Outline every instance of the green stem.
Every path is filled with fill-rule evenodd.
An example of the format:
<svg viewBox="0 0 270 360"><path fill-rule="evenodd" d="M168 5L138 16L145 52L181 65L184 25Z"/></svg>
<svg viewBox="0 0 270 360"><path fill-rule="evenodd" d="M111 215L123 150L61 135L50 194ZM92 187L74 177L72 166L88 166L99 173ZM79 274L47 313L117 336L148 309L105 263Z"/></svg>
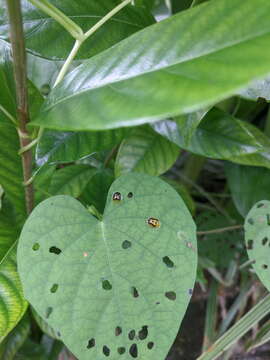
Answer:
<svg viewBox="0 0 270 360"><path fill-rule="evenodd" d="M81 39L83 36L83 32L81 28L67 16L49 2L46 0L29 0L32 4L54 19L61 25L70 33L73 38L77 39Z"/></svg>
<svg viewBox="0 0 270 360"><path fill-rule="evenodd" d="M235 230L242 229L243 227L243 225L234 225L236 226L232 226L216 229L205 231L199 231L198 230L197 235L201 236L199 235L203 235L214 234L221 233L229 231L233 231Z"/></svg>
<svg viewBox="0 0 270 360"><path fill-rule="evenodd" d="M18 136L19 134L20 144L21 148L28 146L30 142L30 137L27 129L27 125L29 121L28 99L27 86L26 63L26 53L25 48L23 27L21 10L20 1L7 0L7 4L9 17L10 31L10 38L12 47L13 63L13 67L15 80L17 103L17 111L19 123ZM24 180L25 184L31 176L32 170L32 152L29 150L22 154L22 163ZM31 212L34 206L34 189L32 184L30 184L25 187L26 210L28 214Z"/></svg>
<svg viewBox="0 0 270 360"><path fill-rule="evenodd" d="M0 111L2 111L9 120L13 122L16 126L18 126L17 121L2 105L0 105Z"/></svg>

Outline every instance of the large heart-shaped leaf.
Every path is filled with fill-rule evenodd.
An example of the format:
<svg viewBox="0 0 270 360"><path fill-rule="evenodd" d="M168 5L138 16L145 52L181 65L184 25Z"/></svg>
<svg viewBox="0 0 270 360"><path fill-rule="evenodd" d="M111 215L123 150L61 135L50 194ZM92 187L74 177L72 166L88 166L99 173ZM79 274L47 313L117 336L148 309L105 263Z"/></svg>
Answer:
<svg viewBox="0 0 270 360"><path fill-rule="evenodd" d="M268 290L270 290L270 279L269 275L270 263L269 253L270 229L270 201L264 200L254 205L248 214L246 218L245 225L245 237L246 245L249 257L253 262L253 267L261 281L265 285Z"/></svg>
<svg viewBox="0 0 270 360"><path fill-rule="evenodd" d="M29 1L22 0L22 8L27 48L47 58L66 58L71 50L74 40L67 31L62 28L55 20L32 5ZM146 9L136 7L129 5L111 19L90 39L85 44L82 48L79 55L80 58L88 58L120 41L126 37L147 26L154 23L154 19ZM58 8L86 31L95 24L111 10L121 2L121 0L78 1L68 0L51 0L50 3ZM0 11L0 37L6 40L8 39L6 7L4 0L0 0L0 6L2 11Z"/></svg>
<svg viewBox="0 0 270 360"><path fill-rule="evenodd" d="M270 74L270 2L266 0L220 0L209 2L180 13L147 28L122 41L112 48L97 55L72 71L61 84L52 91L35 123L44 127L67 130L94 130L139 124L194 111L228 97L248 85L250 81Z"/></svg>
<svg viewBox="0 0 270 360"><path fill-rule="evenodd" d="M26 297L43 318L61 334L61 338L70 349L80 360L103 358L119 359L121 354L125 354L122 358L164 359L177 333L179 325L188 304L194 283L196 270L196 236L194 223L185 205L177 193L168 185L159 179L147 175L134 173L118 178L110 188L102 222L94 217L76 200L67 196L57 196L46 200L35 208L24 226L19 243L18 255L19 269Z"/></svg>

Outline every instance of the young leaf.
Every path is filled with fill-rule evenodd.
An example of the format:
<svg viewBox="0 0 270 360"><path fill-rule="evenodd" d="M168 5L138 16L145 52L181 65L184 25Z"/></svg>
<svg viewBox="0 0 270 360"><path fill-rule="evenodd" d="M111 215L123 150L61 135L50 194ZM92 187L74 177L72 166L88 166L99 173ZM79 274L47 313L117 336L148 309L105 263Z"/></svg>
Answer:
<svg viewBox="0 0 270 360"><path fill-rule="evenodd" d="M149 359L164 359L179 329L179 323L184 315L195 279L197 258L195 225L185 205L177 193L168 185L159 179L143 174L132 173L118 178L110 188L102 222L94 217L76 200L67 196L56 196L44 201L36 207L25 224L19 243L18 258L20 275L22 279L25 295L41 316L56 330L60 331L62 340L80 360L96 358L102 354L116 360L123 353ZM162 332L159 330L162 322Z"/></svg>
<svg viewBox="0 0 270 360"><path fill-rule="evenodd" d="M17 274L16 253L16 247L17 246L13 245L0 262L0 276L1 282L0 305L0 343L17 324L24 314L27 307L27 302L23 297L21 285L18 273Z"/></svg>
<svg viewBox="0 0 270 360"><path fill-rule="evenodd" d="M242 216L245 217L253 205L260 200L270 200L270 195L269 191L270 187L270 170L265 168L260 167L242 166L235 164L229 163L225 163L225 171L228 181L234 203L237 209Z"/></svg>
<svg viewBox="0 0 270 360"><path fill-rule="evenodd" d="M269 0L245 0L221 0L211 1L180 13L140 31L111 48L86 61L69 74L64 81L51 92L39 116L33 124L60 130L100 130L126 126L132 126L198 110L233 95L241 89L247 87L251 80L267 76L270 72L270 4Z"/></svg>
<svg viewBox="0 0 270 360"><path fill-rule="evenodd" d="M15 328L11 331L0 345L0 355L1 359L6 360L13 360L15 355L20 347L22 346L28 336L30 332L30 319L26 312L24 316Z"/></svg>
<svg viewBox="0 0 270 360"><path fill-rule="evenodd" d="M253 260L253 267L256 273L264 285L269 291L270 287L269 273L270 265L269 255L270 227L270 201L263 200L255 204L248 214L245 221L245 238L247 250L250 260Z"/></svg>
<svg viewBox="0 0 270 360"><path fill-rule="evenodd" d="M101 132L62 132L46 130L43 135L36 149L36 161L39 167L47 162L72 162L78 160L95 152L110 149L121 142L121 141L127 133L127 129L121 128L120 129Z"/></svg>
<svg viewBox="0 0 270 360"><path fill-rule="evenodd" d="M46 58L53 59L65 59L68 55L73 45L74 41L68 32L61 27L56 21L40 10L34 7L29 1L22 0L22 10L24 18L26 43L26 47L33 52ZM146 9L136 7L129 5L123 9L117 15L112 18L84 44L77 58L88 58L104 50L134 33L139 30L154 23L154 19ZM80 26L85 31L95 24L110 11L120 3L120 0L77 1L69 0L51 0L50 3L55 6L68 16ZM7 41L7 18L5 1L1 0L0 5L2 12L0 15L0 37Z"/></svg>
<svg viewBox="0 0 270 360"><path fill-rule="evenodd" d="M131 135L124 139L119 149L115 164L115 175L118 176L131 171L145 173L156 176L164 173L174 164L179 154L179 148L174 144L158 134L149 127L145 126L146 127L140 127L134 131Z"/></svg>
<svg viewBox="0 0 270 360"><path fill-rule="evenodd" d="M244 121L237 119L226 113L216 108L212 108L207 114L200 123L190 139L182 137L182 122L167 120L156 123L152 125L156 132L164 136L179 146L194 153L207 157L221 159L227 159L232 161L241 163L246 161L246 156L259 154L260 152L268 152L270 148L270 141L258 128ZM265 163L261 164L259 155L256 162L256 158L253 159L254 165L265 165ZM270 160L267 165L270 166Z"/></svg>

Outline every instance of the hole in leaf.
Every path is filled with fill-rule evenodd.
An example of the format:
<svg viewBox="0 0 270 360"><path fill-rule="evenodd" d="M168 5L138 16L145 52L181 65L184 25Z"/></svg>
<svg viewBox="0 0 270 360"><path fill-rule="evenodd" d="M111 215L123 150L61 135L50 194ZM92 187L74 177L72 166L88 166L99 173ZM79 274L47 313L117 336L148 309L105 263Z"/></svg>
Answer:
<svg viewBox="0 0 270 360"><path fill-rule="evenodd" d="M160 303L161 302L156 302L156 305L159 305Z"/></svg>
<svg viewBox="0 0 270 360"><path fill-rule="evenodd" d="M112 286L109 280L103 280L102 282L102 286L104 290L111 290L112 288Z"/></svg>
<svg viewBox="0 0 270 360"><path fill-rule="evenodd" d="M115 192L113 195L112 199L114 200L112 201L121 201L122 200L122 196L120 192Z"/></svg>
<svg viewBox="0 0 270 360"><path fill-rule="evenodd" d="M93 338L88 341L87 349L91 349L91 348L95 347L95 339Z"/></svg>
<svg viewBox="0 0 270 360"><path fill-rule="evenodd" d="M105 344L103 347L103 354L108 357L109 355L110 357L110 350Z"/></svg>
<svg viewBox="0 0 270 360"><path fill-rule="evenodd" d="M166 292L165 295L169 300L174 300L172 301L176 300L176 293L172 291L168 292Z"/></svg>
<svg viewBox="0 0 270 360"><path fill-rule="evenodd" d="M248 221L249 224L253 225L254 224L254 220L251 218L249 218Z"/></svg>
<svg viewBox="0 0 270 360"><path fill-rule="evenodd" d="M49 318L53 311L53 308L52 307L48 307L46 310L45 317L47 320Z"/></svg>
<svg viewBox="0 0 270 360"><path fill-rule="evenodd" d="M267 269L268 267L268 265L264 264L262 266L263 269Z"/></svg>
<svg viewBox="0 0 270 360"><path fill-rule="evenodd" d="M261 203L257 205L257 208L260 208L264 206L264 203Z"/></svg>
<svg viewBox="0 0 270 360"><path fill-rule="evenodd" d="M58 330L57 335L60 339L61 335L61 334Z"/></svg>
<svg viewBox="0 0 270 360"><path fill-rule="evenodd" d="M139 339L142 340L146 339L148 335L148 326L143 326L141 330L140 329L138 336L139 334Z"/></svg>
<svg viewBox="0 0 270 360"><path fill-rule="evenodd" d="M253 240L248 240L247 244L247 248L248 250L252 250L253 248Z"/></svg>
<svg viewBox="0 0 270 360"><path fill-rule="evenodd" d="M193 293L193 289L189 289L189 295L192 295Z"/></svg>
<svg viewBox="0 0 270 360"><path fill-rule="evenodd" d="M154 228L159 228L160 226L160 221L158 219L151 217L150 218L149 217L147 221L148 225L149 225Z"/></svg>
<svg viewBox="0 0 270 360"><path fill-rule="evenodd" d="M118 350L117 350L120 355L124 354L126 351L125 347L119 347Z"/></svg>
<svg viewBox="0 0 270 360"><path fill-rule="evenodd" d="M270 214L268 214L266 215L267 219L267 225L270 225Z"/></svg>
<svg viewBox="0 0 270 360"><path fill-rule="evenodd" d="M50 247L49 252L51 253L55 253L53 254L59 255L62 251L62 250L54 246Z"/></svg>
<svg viewBox="0 0 270 360"><path fill-rule="evenodd" d="M150 350L154 347L154 343L153 342L149 342L147 345L148 349Z"/></svg>
<svg viewBox="0 0 270 360"><path fill-rule="evenodd" d="M122 243L122 248L125 249L127 249L131 247L132 245L132 243L130 241L126 240Z"/></svg>
<svg viewBox="0 0 270 360"><path fill-rule="evenodd" d="M174 267L174 263L168 256L164 256L166 257L163 257L163 261L166 265L169 269L170 268Z"/></svg>
<svg viewBox="0 0 270 360"><path fill-rule="evenodd" d="M128 335L129 339L132 340L134 339L136 334L135 330L131 330Z"/></svg>
<svg viewBox="0 0 270 360"><path fill-rule="evenodd" d="M115 329L115 336L118 336L122 334L122 328L119 326L118 325Z"/></svg>
<svg viewBox="0 0 270 360"><path fill-rule="evenodd" d="M53 285L50 290L51 293L55 293L58 289L58 284L53 284Z"/></svg>
<svg viewBox="0 0 270 360"><path fill-rule="evenodd" d="M129 197L127 198L132 198L133 197L133 193L131 192L129 192L127 196Z"/></svg>
<svg viewBox="0 0 270 360"><path fill-rule="evenodd" d="M132 294L134 298L135 298L139 297L139 293L137 289L135 288L137 287L132 287Z"/></svg>
<svg viewBox="0 0 270 360"><path fill-rule="evenodd" d="M36 251L39 250L40 246L39 243L35 243L32 248L35 252Z"/></svg>
<svg viewBox="0 0 270 360"><path fill-rule="evenodd" d="M131 356L134 358L137 358L138 356L138 349L136 344L132 344L129 351Z"/></svg>
<svg viewBox="0 0 270 360"><path fill-rule="evenodd" d="M263 246L267 244L268 240L268 238L266 237L262 239L262 244Z"/></svg>

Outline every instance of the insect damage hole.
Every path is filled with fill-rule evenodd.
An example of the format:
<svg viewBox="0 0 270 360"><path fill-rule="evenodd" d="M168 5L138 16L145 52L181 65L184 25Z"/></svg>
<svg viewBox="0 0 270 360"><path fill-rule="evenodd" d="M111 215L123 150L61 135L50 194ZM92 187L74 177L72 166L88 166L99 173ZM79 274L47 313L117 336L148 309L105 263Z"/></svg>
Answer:
<svg viewBox="0 0 270 360"><path fill-rule="evenodd" d="M149 350L153 349L154 345L154 342L149 342L147 345L147 346Z"/></svg>
<svg viewBox="0 0 270 360"><path fill-rule="evenodd" d="M127 196L128 198L132 198L133 197L133 193L131 192L129 192Z"/></svg>
<svg viewBox="0 0 270 360"><path fill-rule="evenodd" d="M112 197L113 201L117 202L122 200L122 196L120 192L115 192Z"/></svg>
<svg viewBox="0 0 270 360"><path fill-rule="evenodd" d="M122 328L119 326L118 325L115 329L115 336L118 336L122 334Z"/></svg>
<svg viewBox="0 0 270 360"><path fill-rule="evenodd" d="M262 240L262 245L265 246L267 244L268 240L267 236L266 238L265 236Z"/></svg>
<svg viewBox="0 0 270 360"><path fill-rule="evenodd" d="M57 284L53 284L50 290L51 293L56 293L56 292L58 289L59 285Z"/></svg>
<svg viewBox="0 0 270 360"><path fill-rule="evenodd" d="M147 338L148 334L148 326L144 325L146 326L142 326L142 328L139 332L138 335L140 340L143 340Z"/></svg>
<svg viewBox="0 0 270 360"><path fill-rule="evenodd" d="M252 250L253 248L253 239L252 241L251 239L247 241L247 248L248 250Z"/></svg>
<svg viewBox="0 0 270 360"><path fill-rule="evenodd" d="M103 280L102 283L102 288L105 290L111 290L112 288L112 286L109 280Z"/></svg>
<svg viewBox="0 0 270 360"><path fill-rule="evenodd" d="M268 214L266 215L267 219L267 225L270 225L270 214Z"/></svg>
<svg viewBox="0 0 270 360"><path fill-rule="evenodd" d="M39 250L40 246L40 244L39 243L35 243L32 248L34 250L32 251L36 251Z"/></svg>
<svg viewBox="0 0 270 360"><path fill-rule="evenodd" d="M257 208L260 208L264 206L264 203L261 203L257 205Z"/></svg>
<svg viewBox="0 0 270 360"><path fill-rule="evenodd" d="M248 221L249 224L252 225L254 224L254 222L253 218L249 218Z"/></svg>
<svg viewBox="0 0 270 360"><path fill-rule="evenodd" d="M138 348L136 344L132 344L129 351L130 355L134 358L137 358L138 356Z"/></svg>
<svg viewBox="0 0 270 360"><path fill-rule="evenodd" d="M95 339L93 338L89 340L87 345L87 349L91 349L91 348L95 347Z"/></svg>
<svg viewBox="0 0 270 360"><path fill-rule="evenodd" d="M163 261L168 268L172 268L174 267L174 263L168 256L164 256L166 257L163 257Z"/></svg>
<svg viewBox="0 0 270 360"><path fill-rule="evenodd" d="M110 350L105 344L103 347L103 354L108 357L110 356Z"/></svg>
<svg viewBox="0 0 270 360"><path fill-rule="evenodd" d="M132 290L132 294L134 298L138 298L139 297L139 293L136 287L132 287L131 290Z"/></svg>
<svg viewBox="0 0 270 360"><path fill-rule="evenodd" d="M132 245L132 243L130 241L126 240L124 242L123 240L122 247L123 249L127 249L131 247Z"/></svg>
<svg viewBox="0 0 270 360"><path fill-rule="evenodd" d="M52 307L48 307L46 310L45 317L47 320L49 318L53 311L53 308Z"/></svg>
<svg viewBox="0 0 270 360"><path fill-rule="evenodd" d="M131 330L128 335L128 336L130 340L134 340L136 334L135 330Z"/></svg>
<svg viewBox="0 0 270 360"><path fill-rule="evenodd" d="M119 347L117 350L120 355L123 355L126 351L125 347Z"/></svg>
<svg viewBox="0 0 270 360"><path fill-rule="evenodd" d="M168 291L170 292L166 292L165 295L169 300L175 301L176 299L176 293L172 291Z"/></svg>
<svg viewBox="0 0 270 360"><path fill-rule="evenodd" d="M268 269L268 265L264 264L262 266L263 269Z"/></svg>
<svg viewBox="0 0 270 360"><path fill-rule="evenodd" d="M53 254L59 255L62 251L60 248L53 246L51 248L50 246L49 252L51 253L55 253Z"/></svg>

